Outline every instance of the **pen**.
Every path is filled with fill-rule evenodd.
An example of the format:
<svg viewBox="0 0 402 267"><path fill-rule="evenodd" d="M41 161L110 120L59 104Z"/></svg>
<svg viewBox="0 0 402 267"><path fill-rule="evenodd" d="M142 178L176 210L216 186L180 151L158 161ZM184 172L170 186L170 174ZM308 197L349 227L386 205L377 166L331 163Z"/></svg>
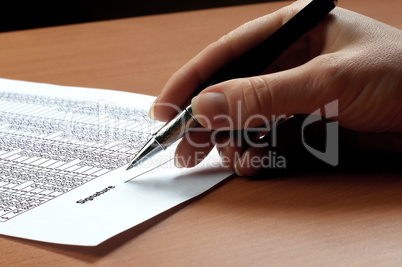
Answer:
<svg viewBox="0 0 402 267"><path fill-rule="evenodd" d="M198 92L212 85L231 79L249 77L259 75L277 58L304 34L324 19L329 12L337 6L337 0L313 0L281 27L261 43L240 57L234 60L220 70L215 74L205 83L199 87ZM189 128L195 127L199 125L193 116L191 104L174 118L159 129L136 155L127 169L128 170L138 165L144 160L153 156L162 150L164 150L183 136Z"/></svg>

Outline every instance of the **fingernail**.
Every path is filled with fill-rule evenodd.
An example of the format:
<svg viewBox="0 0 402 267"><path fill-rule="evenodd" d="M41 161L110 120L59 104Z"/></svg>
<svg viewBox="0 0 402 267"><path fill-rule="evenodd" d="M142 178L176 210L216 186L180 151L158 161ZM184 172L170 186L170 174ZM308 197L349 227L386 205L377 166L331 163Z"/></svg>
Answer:
<svg viewBox="0 0 402 267"><path fill-rule="evenodd" d="M148 115L150 119L155 120L156 120L154 112L154 108L157 102L158 98L156 99L155 100L151 106L151 108L149 110Z"/></svg>
<svg viewBox="0 0 402 267"><path fill-rule="evenodd" d="M221 164L223 167L228 168L228 164L227 164L224 152L224 151L223 147L219 152L219 153Z"/></svg>
<svg viewBox="0 0 402 267"><path fill-rule="evenodd" d="M153 106L152 106L149 111L148 114L149 118L153 120L156 120L154 115L154 111Z"/></svg>
<svg viewBox="0 0 402 267"><path fill-rule="evenodd" d="M177 157L175 155L174 162L175 167L179 168L183 168L183 167L179 162Z"/></svg>
<svg viewBox="0 0 402 267"><path fill-rule="evenodd" d="M235 165L235 171L238 176L244 176L244 175L239 169L239 162L237 161Z"/></svg>
<svg viewBox="0 0 402 267"><path fill-rule="evenodd" d="M202 114L201 118L202 117L211 118L211 119L218 115L222 116L223 115L229 115L229 107L226 96L222 93L216 92L209 92L207 93L200 94L192 99L192 107L195 114Z"/></svg>
<svg viewBox="0 0 402 267"><path fill-rule="evenodd" d="M224 152L223 148L219 150L219 154L220 158L223 158L224 156Z"/></svg>

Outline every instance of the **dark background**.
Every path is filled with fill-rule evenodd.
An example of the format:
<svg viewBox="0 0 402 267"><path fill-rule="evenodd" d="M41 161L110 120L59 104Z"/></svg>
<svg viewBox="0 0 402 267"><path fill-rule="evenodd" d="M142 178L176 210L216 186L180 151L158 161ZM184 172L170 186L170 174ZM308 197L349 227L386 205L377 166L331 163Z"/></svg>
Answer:
<svg viewBox="0 0 402 267"><path fill-rule="evenodd" d="M266 2L273 0L189 0L185 1L181 0L145 0L141 1L137 0L71 0L37 1L33 0L29 1L23 0L2 0L0 6L0 32L51 26L119 18L148 15L210 8Z"/></svg>

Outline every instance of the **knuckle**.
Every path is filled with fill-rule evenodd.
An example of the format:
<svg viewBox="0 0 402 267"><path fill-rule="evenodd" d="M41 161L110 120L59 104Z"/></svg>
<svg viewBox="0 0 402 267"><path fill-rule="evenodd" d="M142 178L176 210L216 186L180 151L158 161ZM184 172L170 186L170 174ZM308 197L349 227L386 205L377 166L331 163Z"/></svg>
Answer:
<svg viewBox="0 0 402 267"><path fill-rule="evenodd" d="M234 46L234 40L233 42L234 36L233 38L234 32L235 31L232 31L226 34L221 37L214 43L216 46L225 47L227 52L229 52L231 57L235 58L239 56Z"/></svg>
<svg viewBox="0 0 402 267"><path fill-rule="evenodd" d="M270 88L268 84L263 78L259 77L254 77L246 80L246 85L243 89L243 97L245 105L246 111L247 109L248 114L267 114L269 108L271 104Z"/></svg>
<svg viewBox="0 0 402 267"><path fill-rule="evenodd" d="M326 54L328 55L323 55L316 58L316 62L320 69L320 71L317 71L312 77L312 88L323 88L327 87L327 85L333 81L337 81L342 80L342 76L344 72L348 69L342 62L339 55L335 54Z"/></svg>

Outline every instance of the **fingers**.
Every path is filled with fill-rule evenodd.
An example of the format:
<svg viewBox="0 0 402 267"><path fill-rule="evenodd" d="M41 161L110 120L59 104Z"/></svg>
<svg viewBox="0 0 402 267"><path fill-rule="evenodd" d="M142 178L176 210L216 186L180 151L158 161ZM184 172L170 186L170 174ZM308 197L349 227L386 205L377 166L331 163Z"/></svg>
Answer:
<svg viewBox="0 0 402 267"><path fill-rule="evenodd" d="M165 105L167 102L178 107L183 107L187 101L191 98L199 86L220 69L229 62L243 54L264 40L294 15L305 6L309 2L306 0L302 0L296 2L273 13L247 23L228 34L224 36L214 43L210 45L199 54L180 69L170 78L152 107L149 114L151 118L162 121L167 121L177 114L177 110Z"/></svg>
<svg viewBox="0 0 402 267"><path fill-rule="evenodd" d="M203 128L194 128L192 132L187 132L176 148L175 157L175 166L180 168L183 167L191 167L195 166L201 162L209 153L215 145L211 140L214 138L211 138L213 132L207 129Z"/></svg>
<svg viewBox="0 0 402 267"><path fill-rule="evenodd" d="M248 144L247 140L249 136L245 139L246 131L225 131L223 132L219 132L216 139L216 146L218 150L221 160L221 164L228 169L234 172L235 170L235 165L237 161L243 153L246 148Z"/></svg>
<svg viewBox="0 0 402 267"><path fill-rule="evenodd" d="M192 100L193 114L203 127L221 130L231 130L248 128L263 125L283 115L302 114L308 114L336 99L340 98L342 91L337 90L339 79L335 78L342 72L341 67L336 64L336 59L329 61L326 57L319 56L299 67L276 73L255 77L233 80L212 86L206 89Z"/></svg>
<svg viewBox="0 0 402 267"><path fill-rule="evenodd" d="M400 55L399 51L400 33L381 26L361 16L338 8L335 12L296 43L270 66L266 75L228 81L209 87L192 99L192 107L194 115L201 125L209 129L224 130L233 130L260 126L279 117L295 114L309 114L336 100L339 105L336 110L336 116L330 118L339 121L340 125L356 131L401 131L401 116L399 103L400 87ZM171 120L192 97L197 88L222 67L265 39L306 4L307 0L298 2L269 15L259 18L240 27L209 46L172 76L151 109L150 116L155 119L163 121ZM253 159L264 159L272 149L244 145L232 146L221 145L232 138L225 136L217 144L223 158L227 159L226 166L239 174L254 175L262 165L251 165ZM181 142L177 148L176 165L190 167L198 164L211 149L214 142L202 147L194 146L194 140L203 143L213 136L212 132L208 134L192 133ZM292 141L292 137L288 138L283 138Z"/></svg>
<svg viewBox="0 0 402 267"><path fill-rule="evenodd" d="M248 147L244 151L237 159L233 167L237 175L241 176L245 175L252 176L264 169L283 169L287 168L290 155L298 155L298 144L301 140L300 135L301 118L295 117L286 121L280 125L272 129L267 135L255 142L256 144Z"/></svg>
<svg viewBox="0 0 402 267"><path fill-rule="evenodd" d="M362 150L365 152L394 154L397 155L402 153L402 133L389 133L391 132L381 133L376 132L374 133L360 132L356 132L345 129L341 133L340 140L347 146Z"/></svg>
<svg viewBox="0 0 402 267"><path fill-rule="evenodd" d="M229 169L234 168L235 172L240 176L246 175L253 176L258 173L265 170L268 175L271 174L275 175L275 171L280 171L286 169L293 169L303 167L314 167L315 170L325 161L310 154L305 148L307 144L321 151L326 149L327 120L320 120L310 125L306 128L302 125L306 117L302 116L295 116L282 124L275 128L262 139L257 142L263 146L248 146L236 159L235 164L229 167ZM340 128L339 145L339 153L340 164L356 164L356 158L350 159L358 154L360 158L369 157L373 155L381 157L392 155L396 157L399 156L402 150L402 135L399 133L368 133L351 131L344 128ZM301 135L304 131L304 137Z"/></svg>

